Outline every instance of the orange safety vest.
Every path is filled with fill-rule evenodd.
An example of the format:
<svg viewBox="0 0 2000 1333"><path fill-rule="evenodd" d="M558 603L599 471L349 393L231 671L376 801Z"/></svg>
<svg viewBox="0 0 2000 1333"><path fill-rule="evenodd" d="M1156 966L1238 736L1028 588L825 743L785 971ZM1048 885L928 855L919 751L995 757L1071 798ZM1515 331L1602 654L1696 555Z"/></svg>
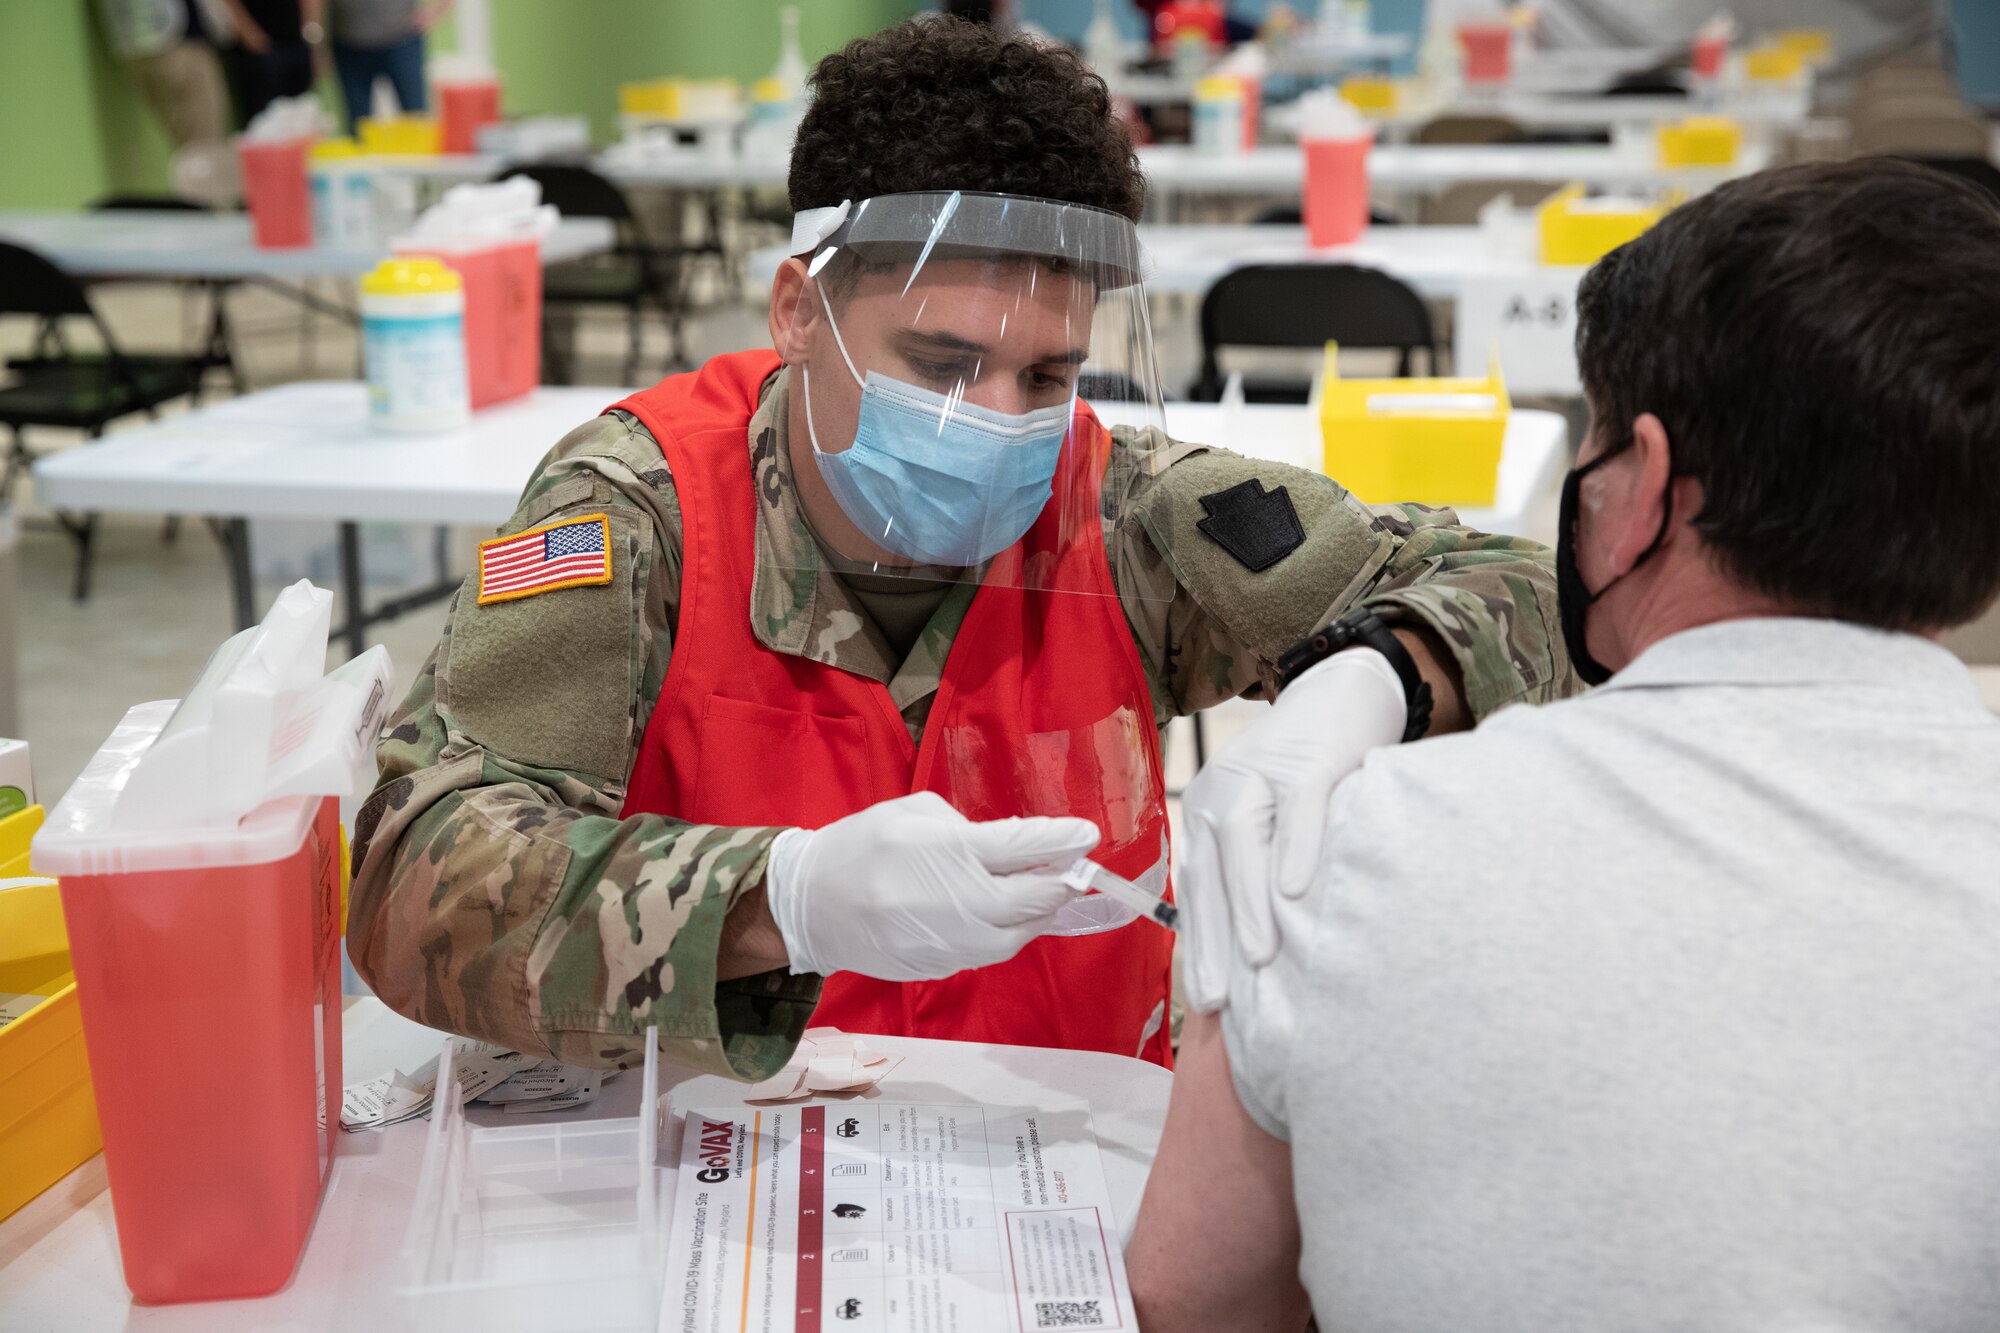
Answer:
<svg viewBox="0 0 2000 1333"><path fill-rule="evenodd" d="M623 814L654 813L705 825L819 827L878 802L922 790L936 791L969 819L1064 814L1092 819L1104 834L1095 859L1132 879L1165 856L1167 828L1162 765L1146 680L1110 576L1097 514L1097 483L1109 454L1109 433L1080 405L1063 455L1064 481L1027 535L993 560L951 648L919 746L882 683L764 646L752 632L750 612L759 504L746 440L762 384L781 364L773 352L724 355L618 403L659 441L676 485L683 522L683 577L672 661L632 772ZM1166 1026L1172 937L1142 922L1089 937L1040 937L1007 962L932 981L897 984L843 972L827 978L813 1021L850 1031L1106 1051L1171 1064ZM1051 571L1043 590L1019 587L1023 561Z"/></svg>

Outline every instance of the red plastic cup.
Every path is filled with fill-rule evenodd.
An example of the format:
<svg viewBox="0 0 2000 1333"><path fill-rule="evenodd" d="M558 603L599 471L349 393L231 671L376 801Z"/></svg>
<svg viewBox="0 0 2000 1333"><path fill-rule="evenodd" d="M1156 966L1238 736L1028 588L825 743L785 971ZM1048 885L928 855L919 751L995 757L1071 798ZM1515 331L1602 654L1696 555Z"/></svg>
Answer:
<svg viewBox="0 0 2000 1333"><path fill-rule="evenodd" d="M307 163L311 141L303 139L268 142L238 141L238 150L246 202L251 220L255 244L261 248L301 248L313 244L310 191Z"/></svg>
<svg viewBox="0 0 2000 1333"><path fill-rule="evenodd" d="M1691 55L1691 72L1697 79L1712 80L1720 77L1727 54L1729 43L1727 37L1705 36L1694 39Z"/></svg>
<svg viewBox="0 0 2000 1333"><path fill-rule="evenodd" d="M1468 83L1498 83L1506 81L1510 76L1513 29L1505 23L1480 24L1468 23L1458 26L1457 34L1465 53L1464 76Z"/></svg>
<svg viewBox="0 0 2000 1333"><path fill-rule="evenodd" d="M268 862L98 874L64 873L61 888L125 1278L136 1299L159 1303L261 1296L286 1284L303 1252L330 1167L342 1101L338 802L330 796L299 812L302 836L294 851Z"/></svg>
<svg viewBox="0 0 2000 1333"><path fill-rule="evenodd" d="M1306 139L1302 145L1305 159L1302 210L1309 247L1324 248L1352 242L1360 236L1368 223L1369 203L1368 153L1373 139L1366 135L1347 139Z"/></svg>
<svg viewBox="0 0 2000 1333"><path fill-rule="evenodd" d="M469 154L476 151L476 137L479 127L501 120L500 102L501 90L496 79L441 82L437 87L442 134L442 151L447 154Z"/></svg>
<svg viewBox="0 0 2000 1333"><path fill-rule="evenodd" d="M470 405L473 410L525 395L540 383L542 268L538 241L524 240L463 250L399 250L399 254L432 254L460 274L463 285L464 308L463 321Z"/></svg>

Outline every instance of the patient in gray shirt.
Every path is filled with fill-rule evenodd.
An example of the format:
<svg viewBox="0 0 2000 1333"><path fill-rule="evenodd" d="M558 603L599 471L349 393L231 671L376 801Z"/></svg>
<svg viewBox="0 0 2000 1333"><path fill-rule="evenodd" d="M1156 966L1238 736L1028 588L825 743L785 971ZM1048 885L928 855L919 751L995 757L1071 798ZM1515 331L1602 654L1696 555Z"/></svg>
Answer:
<svg viewBox="0 0 2000 1333"><path fill-rule="evenodd" d="M1317 882L1303 898L1275 902L1284 945L1268 966L1237 960L1221 1021L1190 1015L1165 1136L1129 1253L1145 1330L1299 1328L1311 1312L1328 1332L2000 1330L2000 726L1937 634L1987 611L2000 589L2000 208L1940 173L1878 159L1768 171L1698 197L1592 269L1579 292L1579 358L1594 420L1563 497L1561 633L1580 676L1610 682L1583 698L1501 712L1472 733L1380 749L1334 792Z"/></svg>

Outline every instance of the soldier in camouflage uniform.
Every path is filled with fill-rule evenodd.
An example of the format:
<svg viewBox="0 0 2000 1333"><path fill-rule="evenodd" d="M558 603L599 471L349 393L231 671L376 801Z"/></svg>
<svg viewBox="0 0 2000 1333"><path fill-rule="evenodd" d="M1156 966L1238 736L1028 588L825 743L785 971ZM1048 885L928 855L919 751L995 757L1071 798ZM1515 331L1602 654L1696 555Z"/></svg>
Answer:
<svg viewBox="0 0 2000 1333"><path fill-rule="evenodd" d="M742 1079L767 1077L789 1056L818 1000L821 978L791 972L763 895L775 827L725 827L620 811L676 648L687 552L680 495L660 443L633 413L614 410L571 431L539 466L504 534L603 514L610 547L610 581L495 602L460 593L441 639L379 749L380 782L357 822L349 944L358 969L391 1006L421 1022L584 1065L629 1064L648 1025L678 1061ZM1350 607L1367 607L1391 627L1437 695L1431 730L1459 729L1510 703L1553 699L1574 685L1561 647L1549 554L1534 543L1467 530L1449 510L1363 505L1325 476L1117 426L1108 473L1134 477L1103 552L1145 677L1155 726L1230 698L1272 696L1281 652ZM890 31L826 60L794 154L792 199L801 210L875 190L992 189L1096 203L1108 187L1128 191L1113 204L1135 217L1144 188L1099 84L1067 53L927 23ZM757 572L746 613L759 646L884 684L911 738L920 738L977 583L882 580L818 542L796 478L805 450L794 414L795 367L764 379L741 445L757 498ZM948 180L911 145L950 157L950 130L1023 93L992 73L1001 68L1058 86L1099 159L1074 146L958 155ZM1288 495L1298 534L1272 561L1248 561L1205 528L1201 501L1253 482ZM856 146L841 132L848 123L898 127L905 141ZM906 107L914 88L967 103L957 118ZM1066 171L1112 181L1079 185Z"/></svg>

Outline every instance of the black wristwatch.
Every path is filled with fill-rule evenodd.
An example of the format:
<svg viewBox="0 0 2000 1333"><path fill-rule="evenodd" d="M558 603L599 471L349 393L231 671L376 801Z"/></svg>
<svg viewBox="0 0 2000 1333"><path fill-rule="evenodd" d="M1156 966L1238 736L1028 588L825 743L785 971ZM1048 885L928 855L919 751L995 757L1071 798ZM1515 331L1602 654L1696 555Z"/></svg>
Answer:
<svg viewBox="0 0 2000 1333"><path fill-rule="evenodd" d="M1281 680L1281 689L1310 667L1347 648L1364 646L1375 649L1389 662L1403 684L1407 705L1407 719L1402 741L1407 742L1423 737L1430 726L1433 694L1404 645L1373 612L1356 607L1280 655L1276 664Z"/></svg>

